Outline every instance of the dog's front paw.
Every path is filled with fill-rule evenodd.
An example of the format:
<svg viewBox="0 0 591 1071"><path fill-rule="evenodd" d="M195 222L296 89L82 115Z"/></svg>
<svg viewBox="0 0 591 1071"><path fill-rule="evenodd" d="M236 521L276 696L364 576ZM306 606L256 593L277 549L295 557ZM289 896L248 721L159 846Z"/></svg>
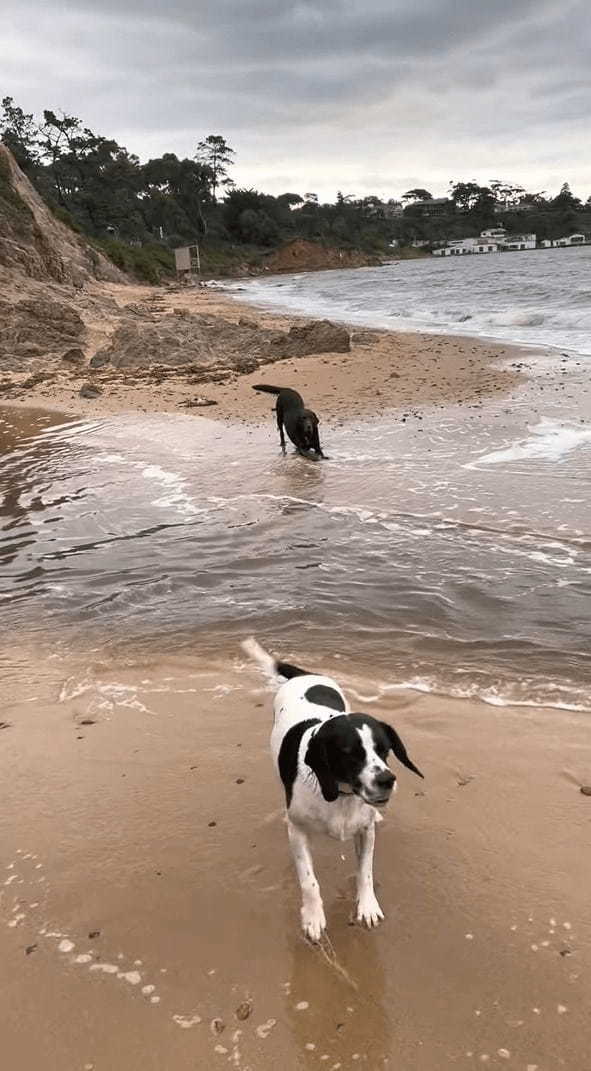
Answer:
<svg viewBox="0 0 591 1071"><path fill-rule="evenodd" d="M364 895L358 902L357 911L357 921L364 924L369 928L376 927L380 921L384 919L384 915L377 900L373 892Z"/></svg>
<svg viewBox="0 0 591 1071"><path fill-rule="evenodd" d="M309 939L315 943L319 941L326 927L326 921L322 903L321 901L313 905L303 905L301 910L302 926L304 933Z"/></svg>

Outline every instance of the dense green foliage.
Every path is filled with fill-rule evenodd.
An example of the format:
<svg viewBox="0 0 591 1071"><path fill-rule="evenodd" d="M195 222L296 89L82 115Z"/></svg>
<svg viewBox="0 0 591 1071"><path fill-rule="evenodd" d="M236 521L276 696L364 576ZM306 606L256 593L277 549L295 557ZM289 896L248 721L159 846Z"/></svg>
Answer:
<svg viewBox="0 0 591 1071"><path fill-rule="evenodd" d="M475 235L487 227L503 225L512 233L531 230L541 239L562 237L579 231L591 235L591 197L584 206L565 184L554 199L495 179L484 188L473 182L452 183L448 198L434 198L428 190L418 187L403 194L402 203L371 197L359 199L338 193L335 203L320 204L314 193L273 196L250 189L236 189L229 173L235 153L220 135L210 135L198 143L194 158L179 159L173 152L143 163L114 140L93 133L76 117L45 110L41 123L5 96L0 115L0 136L59 219L99 244L119 266L151 282L173 271L173 247L200 241L204 274L230 272L290 239L300 238L377 255L386 253L394 242L404 248L417 241L430 244Z"/></svg>
<svg viewBox="0 0 591 1071"><path fill-rule="evenodd" d="M10 179L10 173L8 164L5 158L0 157L0 217L9 218L17 232L26 229L26 225L30 223L32 217L29 209L13 188Z"/></svg>

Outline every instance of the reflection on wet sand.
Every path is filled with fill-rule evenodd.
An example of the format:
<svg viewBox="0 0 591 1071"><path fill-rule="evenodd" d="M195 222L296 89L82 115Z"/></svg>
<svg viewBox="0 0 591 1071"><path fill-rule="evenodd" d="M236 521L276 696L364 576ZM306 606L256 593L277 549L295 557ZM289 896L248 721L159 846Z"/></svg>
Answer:
<svg viewBox="0 0 591 1071"><path fill-rule="evenodd" d="M386 993L385 976L382 958L387 956L388 948L376 933L370 934L341 921L337 928L333 927L334 941L327 937L315 950L302 938L294 939L291 946L291 970L286 1009L287 1019L292 1035L292 1051L301 1055L303 1067L334 1066L339 1062L342 1068L358 1065L379 1069L387 1067L396 1047L393 1015L384 1006ZM339 906L341 913L345 913L352 903L354 884L352 879L341 892ZM293 927L293 918L286 918L286 925Z"/></svg>
<svg viewBox="0 0 591 1071"><path fill-rule="evenodd" d="M15 1068L125 1067L127 1071L195 1071L195 1067L232 1066L241 1071L402 1068L406 1071L443 1071L467 1060L509 1051L515 1066L584 1067L591 1040L588 1014L591 936L587 892L591 878L586 842L587 806L578 788L591 764L591 744L585 715L570 715L557 731L553 713L498 710L408 694L392 719L419 757L427 778L419 790L405 772L377 837L376 868L378 894L387 918L374 933L349 924L354 896L352 845L320 839L314 851L327 912L329 943L314 949L299 933L299 898L282 820L282 795L269 759L270 700L258 676L220 645L217 662L198 653L165 661L135 660L122 648L117 659L56 653L50 660L22 647L2 652L20 671L1 712L8 726L0 735L0 779L7 785L0 820L0 954L7 980L0 1014L5 1062ZM357 691L369 696L373 679L355 678Z"/></svg>

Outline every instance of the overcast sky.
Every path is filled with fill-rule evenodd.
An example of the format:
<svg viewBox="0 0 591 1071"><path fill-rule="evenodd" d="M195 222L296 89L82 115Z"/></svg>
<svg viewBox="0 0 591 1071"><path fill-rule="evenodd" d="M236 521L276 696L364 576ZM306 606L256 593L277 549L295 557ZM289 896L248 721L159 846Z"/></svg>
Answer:
<svg viewBox="0 0 591 1071"><path fill-rule="evenodd" d="M556 192L565 179L584 200L591 194L591 16L588 0L197 0L38 0L4 0L0 31L0 96L11 95L25 110L40 113L44 107L76 114L98 133L111 136L144 159L169 151L192 156L197 142L209 133L222 134L236 151L235 182L272 193L316 191L322 199L333 199L337 189L360 196L397 197L412 186L425 186L437 195L445 194L449 180L511 179L534 191Z"/></svg>

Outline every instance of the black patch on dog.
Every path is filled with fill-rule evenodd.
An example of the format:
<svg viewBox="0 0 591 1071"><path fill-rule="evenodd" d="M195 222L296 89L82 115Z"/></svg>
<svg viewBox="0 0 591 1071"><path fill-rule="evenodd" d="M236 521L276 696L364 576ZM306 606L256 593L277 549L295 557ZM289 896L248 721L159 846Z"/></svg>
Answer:
<svg viewBox="0 0 591 1071"><path fill-rule="evenodd" d="M306 730L320 723L320 719L312 718L298 723L290 728L284 736L281 746L278 759L279 772L285 789L287 806L290 807L293 791L293 786L297 775L298 765L298 753L302 737Z"/></svg>
<svg viewBox="0 0 591 1071"><path fill-rule="evenodd" d="M410 759L400 738L391 726L369 715L356 713L332 717L323 722L320 728L312 737L304 760L312 769L318 779L324 799L330 802L336 800L339 794L338 784L349 784L355 794L362 793L361 775L367 763L367 756L358 731L365 725L371 730L372 742L377 755L385 762L391 749L398 761L419 776L424 776Z"/></svg>
<svg viewBox="0 0 591 1071"><path fill-rule="evenodd" d="M309 702L324 706L340 712L344 712L346 708L342 696L334 689L326 685L317 684L310 687L305 693L305 697Z"/></svg>
<svg viewBox="0 0 591 1071"><path fill-rule="evenodd" d="M276 661L276 667L277 673L281 676L287 679L291 679L294 677L304 675L309 675L309 671L284 661Z"/></svg>

